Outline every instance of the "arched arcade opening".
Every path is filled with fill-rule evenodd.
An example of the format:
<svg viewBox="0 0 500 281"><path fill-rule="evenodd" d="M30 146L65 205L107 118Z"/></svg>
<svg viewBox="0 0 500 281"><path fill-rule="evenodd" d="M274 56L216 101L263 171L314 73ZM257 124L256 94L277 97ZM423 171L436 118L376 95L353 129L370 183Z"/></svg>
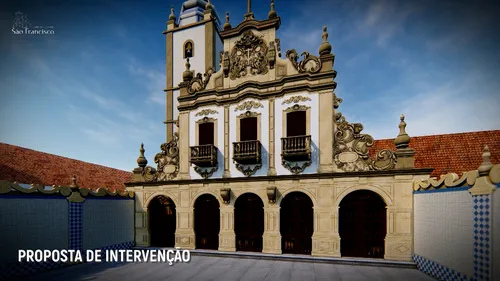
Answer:
<svg viewBox="0 0 500 281"><path fill-rule="evenodd" d="M303 254L310 255L312 250L313 220L314 215L313 210L313 202L307 195L301 192L291 192L284 197L281 202L280 219L280 230L282 238L282 253Z"/></svg>
<svg viewBox="0 0 500 281"><path fill-rule="evenodd" d="M219 202L212 194L204 194L196 199L194 206L194 228L196 239L196 249L205 249L218 250L219 242L220 218Z"/></svg>
<svg viewBox="0 0 500 281"><path fill-rule="evenodd" d="M238 197L235 203L235 224L236 246L236 251L243 251L262 252L262 248L264 228L264 205L260 197L252 193L245 193Z"/></svg>
<svg viewBox="0 0 500 281"><path fill-rule="evenodd" d="M377 193L367 190L358 190L350 193L343 198L339 206L339 232L341 240L341 256L359 257L380 258L384 258L384 251L386 231L386 205L383 199Z"/></svg>
<svg viewBox="0 0 500 281"><path fill-rule="evenodd" d="M149 227L150 241L150 246L163 247L175 247L176 215L176 206L170 198L166 196L160 195L152 199L148 206Z"/></svg>

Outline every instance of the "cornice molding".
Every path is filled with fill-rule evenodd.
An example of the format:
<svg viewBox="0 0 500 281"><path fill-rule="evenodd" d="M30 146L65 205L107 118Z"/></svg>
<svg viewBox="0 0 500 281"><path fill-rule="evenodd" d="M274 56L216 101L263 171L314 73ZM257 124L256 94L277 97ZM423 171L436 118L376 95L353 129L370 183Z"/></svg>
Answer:
<svg viewBox="0 0 500 281"><path fill-rule="evenodd" d="M296 174L288 175L266 176L244 177L221 178L205 179L177 180L158 182L133 182L125 183L126 187L141 186L154 186L169 185L192 184L199 184L241 182L252 182L273 181L292 180L332 178L364 177L396 176L403 175L430 175L434 169L432 168L415 168L413 169L381 170L372 171L352 172L321 173L294 175Z"/></svg>
<svg viewBox="0 0 500 281"><path fill-rule="evenodd" d="M281 21L280 17L275 17L277 18L268 19L260 21L255 19L242 21L238 26L226 30L220 31L219 35L223 40L228 38L233 37L240 35L244 31L250 29L263 30L272 28L274 27L277 31L281 25Z"/></svg>

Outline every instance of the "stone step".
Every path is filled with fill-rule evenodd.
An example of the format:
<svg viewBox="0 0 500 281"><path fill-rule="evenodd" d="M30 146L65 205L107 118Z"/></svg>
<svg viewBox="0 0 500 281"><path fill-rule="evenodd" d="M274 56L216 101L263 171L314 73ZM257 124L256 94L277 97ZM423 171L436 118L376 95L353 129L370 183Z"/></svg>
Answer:
<svg viewBox="0 0 500 281"><path fill-rule="evenodd" d="M226 252L211 250L198 250L190 250L191 256L205 256L222 257L235 258L256 259L260 259L284 261L311 262L320 263L326 263L350 265L379 266L388 267L407 268L416 269L417 267L416 263L409 261L400 261L370 258L344 257L323 257L306 255L290 254L273 254L250 252ZM175 248L142 247L135 247L138 249L170 249L175 250Z"/></svg>

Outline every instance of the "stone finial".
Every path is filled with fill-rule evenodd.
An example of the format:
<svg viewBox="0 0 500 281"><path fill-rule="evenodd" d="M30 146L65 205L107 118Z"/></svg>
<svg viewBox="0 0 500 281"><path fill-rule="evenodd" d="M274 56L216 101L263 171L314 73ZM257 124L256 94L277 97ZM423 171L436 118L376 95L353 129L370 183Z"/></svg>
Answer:
<svg viewBox="0 0 500 281"><path fill-rule="evenodd" d="M175 21L176 19L174 11L174 7L172 4L170 11L169 20Z"/></svg>
<svg viewBox="0 0 500 281"><path fill-rule="evenodd" d="M191 70L190 69L189 56L186 60L186 65L185 63L186 69L183 73L183 81L188 81L192 80L193 76L193 74Z"/></svg>
<svg viewBox="0 0 500 281"><path fill-rule="evenodd" d="M484 176L488 175L489 172L493 166L492 162L490 160L491 153L489 151L489 147L486 145L485 144L482 155L483 161L478 169L479 174L480 176Z"/></svg>
<svg viewBox="0 0 500 281"><path fill-rule="evenodd" d="M205 7L206 10L212 10L213 9L213 5L211 4L210 0L208 0Z"/></svg>
<svg viewBox="0 0 500 281"><path fill-rule="evenodd" d="M76 175L73 175L72 180L72 182L70 186L72 189L78 189L77 180Z"/></svg>
<svg viewBox="0 0 500 281"><path fill-rule="evenodd" d="M251 0L247 0L247 12L244 16L244 20L253 20L254 18L254 16L251 10Z"/></svg>
<svg viewBox="0 0 500 281"><path fill-rule="evenodd" d="M223 24L223 29L226 30L231 28L231 24L229 22L229 12L226 12L225 21L226 19L224 26Z"/></svg>
<svg viewBox="0 0 500 281"><path fill-rule="evenodd" d="M143 168L146 167L146 166L148 162L144 155L145 150L144 147L143 143L141 143L140 151L140 155L137 159L137 163L139 167Z"/></svg>
<svg viewBox="0 0 500 281"><path fill-rule="evenodd" d="M323 28L322 41L322 43L319 48L319 54L322 55L330 54L332 49L332 47L328 41L327 42L328 36L327 28L325 25Z"/></svg>
<svg viewBox="0 0 500 281"><path fill-rule="evenodd" d="M404 149L408 147L410 142L410 138L406 132L405 130L406 128L406 124L404 120L404 115L402 114L400 118L401 121L400 122L399 127L400 131L398 135L395 140L395 145L397 149Z"/></svg>
<svg viewBox="0 0 500 281"><path fill-rule="evenodd" d="M270 8L270 12L268 13L268 17L269 19L276 18L277 16L277 14L275 10L275 5L274 0L271 0Z"/></svg>

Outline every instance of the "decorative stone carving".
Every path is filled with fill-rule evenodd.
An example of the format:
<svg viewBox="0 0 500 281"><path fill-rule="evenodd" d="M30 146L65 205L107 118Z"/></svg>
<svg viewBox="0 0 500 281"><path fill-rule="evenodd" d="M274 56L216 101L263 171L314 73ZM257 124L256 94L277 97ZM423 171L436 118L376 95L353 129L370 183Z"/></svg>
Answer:
<svg viewBox="0 0 500 281"><path fill-rule="evenodd" d="M156 169L150 166L148 166L144 169L142 174L144 179L149 182L154 181L163 181L170 180L174 179L177 175L179 171L179 150L178 145L179 137L177 132L174 132L172 139L168 143L163 143L160 147L161 151L155 155L154 161L157 165Z"/></svg>
<svg viewBox="0 0 500 281"><path fill-rule="evenodd" d="M274 69L275 64L276 60L276 51L275 42L272 42L272 40L269 44L269 48L267 54L267 59L269 63L269 67L270 69Z"/></svg>
<svg viewBox="0 0 500 281"><path fill-rule="evenodd" d="M285 109L284 112L287 113L295 111L304 111L310 108L309 106L295 104L295 105L292 106Z"/></svg>
<svg viewBox="0 0 500 281"><path fill-rule="evenodd" d="M311 101L311 99L310 97L298 96L293 96L283 101L282 104L298 103L300 102Z"/></svg>
<svg viewBox="0 0 500 281"><path fill-rule="evenodd" d="M269 71L268 64L268 59L266 55L268 50L268 48L262 37L264 36L257 36L251 31L249 30L244 32L242 38L235 42L235 45L232 50L229 59L230 63L229 76L231 80L234 80L249 75L265 74Z"/></svg>
<svg viewBox="0 0 500 281"><path fill-rule="evenodd" d="M296 162L291 162L284 160L282 160L282 165L288 170L294 174L299 174L303 172L306 168L312 164L312 161L306 161L301 164L300 164ZM294 165L291 164L294 163Z"/></svg>
<svg viewBox="0 0 500 281"><path fill-rule="evenodd" d="M253 117L257 117L261 114L256 112L250 111L246 111L246 112L241 114L236 117L239 118L244 118Z"/></svg>
<svg viewBox="0 0 500 281"><path fill-rule="evenodd" d="M257 101L246 101L236 106L236 107L234 111L245 110L250 110L254 108L257 109L257 108L261 108L265 107L259 102Z"/></svg>
<svg viewBox="0 0 500 281"><path fill-rule="evenodd" d="M278 54L279 57L281 57L281 46L280 39L276 38L275 41Z"/></svg>
<svg viewBox="0 0 500 281"><path fill-rule="evenodd" d="M231 203L230 202L230 190L231 192L230 188L222 188L224 189L220 189L220 194L222 198L224 203L227 204Z"/></svg>
<svg viewBox="0 0 500 281"><path fill-rule="evenodd" d="M238 163L235 164L236 169L242 173L246 176L249 177L255 174L262 166L261 164L249 165L245 165Z"/></svg>
<svg viewBox="0 0 500 281"><path fill-rule="evenodd" d="M219 113L215 110L211 109L204 109L194 115L197 116L203 116L212 114L216 114Z"/></svg>
<svg viewBox="0 0 500 281"><path fill-rule="evenodd" d="M218 167L207 167L209 168L196 166L195 165L194 170L198 174L205 179L210 178L218 169Z"/></svg>
<svg viewBox="0 0 500 281"><path fill-rule="evenodd" d="M276 187L267 187L266 192L267 190L267 195L269 202L269 203L274 204L276 201L277 195L277 191Z"/></svg>
<svg viewBox="0 0 500 281"><path fill-rule="evenodd" d="M336 130L334 134L334 142L333 147L334 161L338 168L347 172L375 170L386 170L394 168L396 162L396 158L393 152L389 150L383 150L378 152L374 160L369 158L369 149L373 144L374 140L369 134L360 134L363 129L363 125L359 123L348 123L339 111L335 116Z"/></svg>
<svg viewBox="0 0 500 281"><path fill-rule="evenodd" d="M286 57L290 60L299 73L304 73L308 72L311 73L315 73L319 72L322 66L321 60L317 57L313 55L312 55L308 52L302 52L301 56L303 57L303 60L299 62L298 60L299 56L296 50L292 49L293 50L288 50L286 53Z"/></svg>
<svg viewBox="0 0 500 281"><path fill-rule="evenodd" d="M188 85L187 90L189 94L193 94L197 92L205 89L212 75L215 71L215 68L209 68L203 75L199 73L189 81Z"/></svg>
<svg viewBox="0 0 500 281"><path fill-rule="evenodd" d="M343 100L341 99L343 98L338 98L334 92L333 95L333 106L336 110L340 105L340 102L341 104Z"/></svg>
<svg viewBox="0 0 500 281"><path fill-rule="evenodd" d="M230 52L226 51L223 53L222 66L225 79L226 78L228 77L230 69L230 64L229 53Z"/></svg>

